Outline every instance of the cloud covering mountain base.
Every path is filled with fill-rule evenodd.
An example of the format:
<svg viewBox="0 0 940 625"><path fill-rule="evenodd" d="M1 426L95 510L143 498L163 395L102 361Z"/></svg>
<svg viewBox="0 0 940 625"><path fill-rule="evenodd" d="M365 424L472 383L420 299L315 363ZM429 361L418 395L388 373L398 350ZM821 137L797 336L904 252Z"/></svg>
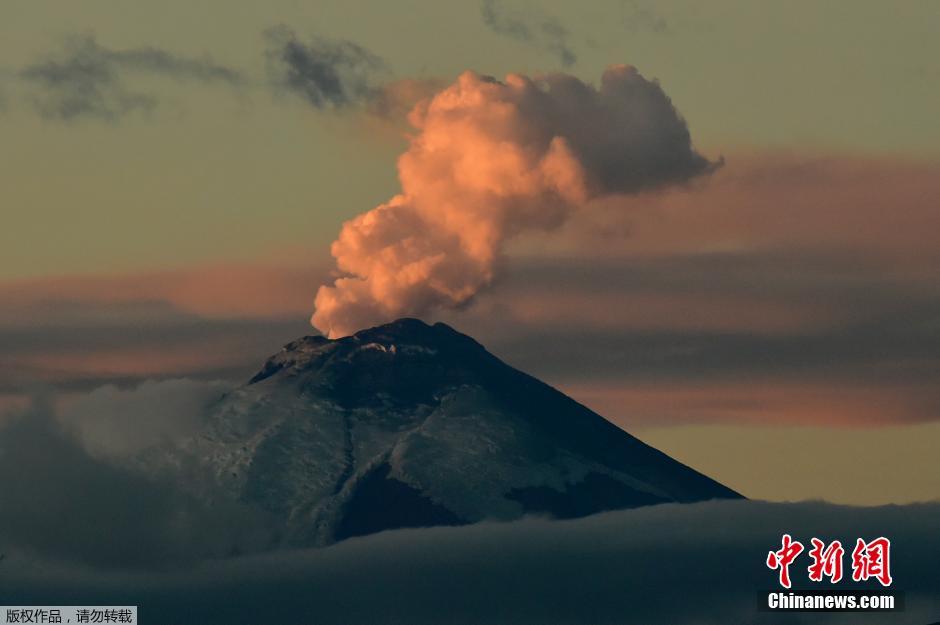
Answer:
<svg viewBox="0 0 940 625"><path fill-rule="evenodd" d="M512 523L388 532L324 548L209 561L177 568L125 569L63 565L13 556L0 564L0 583L9 602L138 604L147 621L187 623L445 623L716 623L929 623L940 615L940 585L936 577L935 538L940 528L940 504L862 508L839 507L821 503L780 504L736 501L681 505L673 504L597 515L574 521L528 519ZM814 535L830 540L886 535L892 538L893 591L905 592L906 610L889 616L853 613L774 614L757 612L757 591L773 589L777 578L763 563L767 551L778 545L782 531L807 540ZM804 572L794 564L793 577L798 586L805 578Z"/></svg>

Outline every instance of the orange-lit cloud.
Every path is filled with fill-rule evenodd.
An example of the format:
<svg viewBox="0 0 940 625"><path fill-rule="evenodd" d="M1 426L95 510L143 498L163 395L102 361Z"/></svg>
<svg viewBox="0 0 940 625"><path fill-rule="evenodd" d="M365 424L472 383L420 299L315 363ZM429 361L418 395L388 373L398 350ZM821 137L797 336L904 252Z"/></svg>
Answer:
<svg viewBox="0 0 940 625"><path fill-rule="evenodd" d="M772 424L846 426L867 426L892 423L897 424L922 422L940 417L940 395L927 383L892 383L868 385L849 380L794 380L778 377L758 379L697 381L683 380L652 384L645 381L564 384L563 390L628 430L640 426L713 423L752 425Z"/></svg>
<svg viewBox="0 0 940 625"><path fill-rule="evenodd" d="M828 327L840 320L839 312L824 301L786 301L782 298L760 298L741 293L715 293L711 295L692 292L625 292L615 288L608 292L589 291L567 284L563 290L546 288L522 289L515 293L499 290L498 313L522 326L528 325L559 328L576 326L602 330L662 330L685 331L748 332L771 334L791 334L815 328Z"/></svg>
<svg viewBox="0 0 940 625"><path fill-rule="evenodd" d="M900 158L801 154L789 152L754 152L729 155L725 166L706 179L684 186L628 198L613 198L595 203L594 209L580 212L566 239L558 238L552 244L570 245L570 249L584 249L584 236L616 241L628 236L629 242L607 244L606 251L648 256L721 252L750 252L762 250L785 250L796 253L854 253L860 260L879 265L880 274L896 270L920 272L923 277L935 276L940 264L940 253L934 233L940 229L940 162L907 160Z"/></svg>
<svg viewBox="0 0 940 625"><path fill-rule="evenodd" d="M17 362L34 371L49 372L52 382L56 373L68 372L73 378L84 378L90 380L121 378L157 378L172 377L202 370L224 370L234 362L238 362L244 357L238 350L238 344L231 341L202 342L197 346L174 344L162 346L119 348L110 348L84 353L50 351L22 357Z"/></svg>
<svg viewBox="0 0 940 625"><path fill-rule="evenodd" d="M105 383L178 376L247 378L266 356L310 327L304 322L310 304L309 289L327 275L313 266L299 267L260 261L256 263L219 264L135 274L59 276L0 283L0 393L9 393L8 402L21 402L22 394L41 385L82 389Z"/></svg>
<svg viewBox="0 0 940 625"><path fill-rule="evenodd" d="M136 309L140 314L152 317L155 313L155 303L167 304L169 312L184 312L219 318L256 318L279 317L305 313L310 305L309 289L326 275L326 271L313 266L305 267L298 264L271 264L262 261L255 263L225 263L195 266L183 269L129 274L101 275L70 275L46 277L0 283L0 301L5 302L0 312L0 323L35 322L37 314L47 317L62 312L62 318L72 324L81 320L72 309L58 310L55 305L79 302L85 305L112 306L130 318Z"/></svg>
<svg viewBox="0 0 940 625"><path fill-rule="evenodd" d="M615 66L605 71L599 89L560 73L534 80L514 73L501 82L469 72L411 113L411 121L418 131L398 163L402 192L386 203L346 223L331 249L341 276L318 291L312 324L330 337L343 336L361 328L406 315L421 315L438 308L463 307L495 279L504 242L522 233L556 228L589 199L643 191L683 182L715 167L692 148L687 127L657 83L645 80L633 67Z"/></svg>

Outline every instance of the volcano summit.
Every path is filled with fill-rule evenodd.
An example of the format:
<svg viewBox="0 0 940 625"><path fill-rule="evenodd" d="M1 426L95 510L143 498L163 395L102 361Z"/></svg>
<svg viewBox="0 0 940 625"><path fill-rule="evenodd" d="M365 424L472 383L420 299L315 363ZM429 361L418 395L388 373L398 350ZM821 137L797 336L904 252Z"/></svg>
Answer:
<svg viewBox="0 0 940 625"><path fill-rule="evenodd" d="M403 319L335 340L313 335L293 341L269 359L249 383L227 394L212 406L202 432L175 451L199 462L203 487L272 516L284 532L281 540L288 545L322 545L391 528L467 524L485 520L509 520L531 513L569 519L603 511L668 502L689 502L740 495L645 444L553 388L503 363L471 338L443 324L428 325L415 319Z"/></svg>

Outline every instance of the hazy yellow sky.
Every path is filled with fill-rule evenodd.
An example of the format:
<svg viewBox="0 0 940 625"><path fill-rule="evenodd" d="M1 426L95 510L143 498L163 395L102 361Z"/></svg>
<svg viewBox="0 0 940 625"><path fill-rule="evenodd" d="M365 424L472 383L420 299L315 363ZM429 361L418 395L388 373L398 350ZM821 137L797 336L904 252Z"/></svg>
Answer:
<svg viewBox="0 0 940 625"><path fill-rule="evenodd" d="M940 473L936 459L940 425L933 423L913 426L864 429L812 427L740 427L725 425L684 426L635 430L636 435L646 442L751 498L781 501L823 500L835 503L861 505L899 504L937 500L940 495Z"/></svg>
<svg viewBox="0 0 940 625"><path fill-rule="evenodd" d="M538 72L563 69L559 58L539 42L520 42L487 29L476 2L233 2L229 1L136 3L96 0L78 3L8 0L0 8L0 82L5 104L0 119L0 183L3 187L0 279L72 271L106 271L177 266L194 260L251 258L285 246L326 246L343 220L387 198L395 190L394 159L402 144L390 133L378 133L346 115L313 111L291 98L275 97L265 88L263 30L286 23L301 36L314 33L361 44L384 60L388 77L452 77L467 68L499 76L511 71ZM939 42L940 6L934 2L651 2L615 0L580 4L561 2L505 2L498 7L510 16L556 21L568 30L564 40L577 59L566 70L591 81L610 63L627 62L659 80L689 123L694 140L706 154L715 155L750 145L937 156L940 136L935 116L940 104ZM64 36L94 33L100 45L119 50L151 45L179 55L209 58L244 72L247 82L239 87L155 81L161 104L149 113L133 113L112 124L98 120L48 121L33 114L27 90L12 77L22 67L57 51Z"/></svg>

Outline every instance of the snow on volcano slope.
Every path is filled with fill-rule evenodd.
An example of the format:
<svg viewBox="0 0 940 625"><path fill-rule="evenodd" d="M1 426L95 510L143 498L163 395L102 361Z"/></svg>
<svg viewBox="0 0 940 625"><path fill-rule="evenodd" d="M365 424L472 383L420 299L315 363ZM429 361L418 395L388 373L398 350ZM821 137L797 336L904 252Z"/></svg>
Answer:
<svg viewBox="0 0 940 625"><path fill-rule="evenodd" d="M324 545L350 537L398 527L465 524L487 519L513 519L529 513L569 519L601 511L668 502L685 502L741 496L643 443L561 393L500 361L474 340L441 323L430 326L415 319L404 319L336 340L311 335L292 342L268 360L252 381L228 394L212 407L205 430L177 451L172 466L197 466L198 488L211 495L234 499L271 515L283 529L282 542L292 545Z"/></svg>

